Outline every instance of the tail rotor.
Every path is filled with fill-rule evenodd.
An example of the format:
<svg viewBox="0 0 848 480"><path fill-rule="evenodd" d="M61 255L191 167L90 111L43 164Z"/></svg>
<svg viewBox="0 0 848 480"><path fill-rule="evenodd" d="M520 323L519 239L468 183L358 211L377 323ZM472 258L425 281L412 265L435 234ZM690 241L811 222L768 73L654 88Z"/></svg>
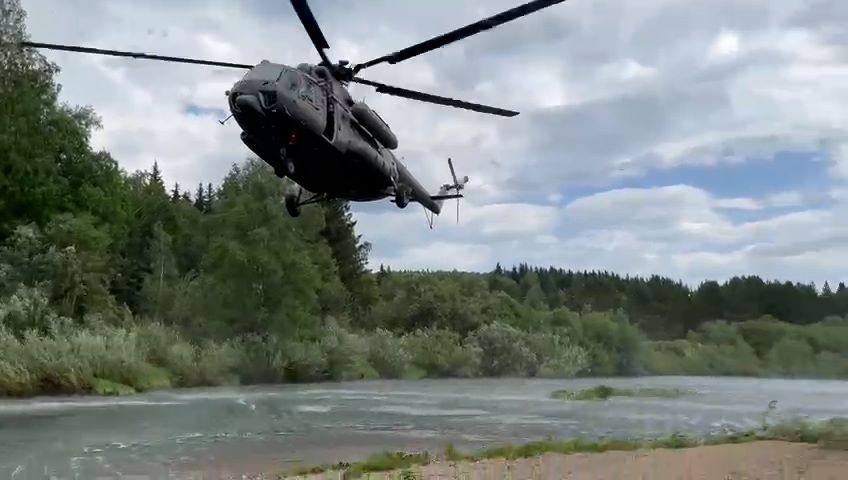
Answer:
<svg viewBox="0 0 848 480"><path fill-rule="evenodd" d="M434 197L440 200L449 199L456 199L456 220L459 224L460 212L460 199L464 197L461 192L465 187L469 180L469 176L463 176L461 180L457 177L453 163L451 158L448 158L448 165L450 170L453 183L451 184L444 184L440 189L439 194Z"/></svg>

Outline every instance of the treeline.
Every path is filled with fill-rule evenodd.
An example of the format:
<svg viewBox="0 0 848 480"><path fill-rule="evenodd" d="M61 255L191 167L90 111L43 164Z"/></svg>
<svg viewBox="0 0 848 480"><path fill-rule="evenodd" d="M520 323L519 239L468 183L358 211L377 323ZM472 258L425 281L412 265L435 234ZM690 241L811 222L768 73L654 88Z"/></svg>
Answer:
<svg viewBox="0 0 848 480"><path fill-rule="evenodd" d="M735 277L725 282L705 281L694 289L681 282L655 275L647 278L622 276L608 272L578 272L553 268L536 268L523 264L507 271L496 265L490 287L508 292L513 298L523 298L553 308L564 306L574 310L624 310L635 323L652 338L679 338L707 321L719 319L735 322L769 316L800 325L815 323L831 315L840 316L848 312L848 290L844 282L839 282L835 289L826 281L820 290L813 284L772 281L766 281L757 276Z"/></svg>
<svg viewBox="0 0 848 480"><path fill-rule="evenodd" d="M14 0L0 3L0 268L0 395L89 392L114 393L178 386L384 378L499 376L505 375L563 377L578 375L699 374L792 375L848 378L848 331L845 287L817 289L810 285L765 282L753 276L723 283L707 282L694 290L664 277L629 278L601 272L575 272L519 266L487 273L367 271L369 245L358 236L347 205L338 201L308 208L295 221L283 213L282 198L289 185L280 181L260 162L251 159L235 165L220 185L167 186L155 162L148 171L124 172L107 152L91 150L89 138L98 121L92 110L59 103L55 67L36 52L15 46L24 37L23 13Z"/></svg>

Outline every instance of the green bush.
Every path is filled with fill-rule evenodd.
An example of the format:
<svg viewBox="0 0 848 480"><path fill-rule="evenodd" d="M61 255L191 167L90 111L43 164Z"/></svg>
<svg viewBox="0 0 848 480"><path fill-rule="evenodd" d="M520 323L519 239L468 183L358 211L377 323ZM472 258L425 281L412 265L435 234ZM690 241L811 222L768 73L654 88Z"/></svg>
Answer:
<svg viewBox="0 0 848 480"><path fill-rule="evenodd" d="M34 390L41 393L76 393L90 390L94 376L91 368L78 355L70 338L64 337L55 338L51 336L42 335L33 330L25 332L19 346L18 354L11 358L18 358L31 374L35 385Z"/></svg>
<svg viewBox="0 0 848 480"><path fill-rule="evenodd" d="M812 372L815 365L815 355L811 346L804 339L786 337L781 339L771 348L766 357L766 363L771 371L779 375L796 376L808 374Z"/></svg>
<svg viewBox="0 0 848 480"><path fill-rule="evenodd" d="M529 334L526 339L528 345L534 356L534 362L531 366L529 374L533 376L552 378L567 378L575 376L589 366L589 357L585 349L573 342L568 336L549 332Z"/></svg>
<svg viewBox="0 0 848 480"><path fill-rule="evenodd" d="M480 373L485 376L518 376L527 375L537 362L534 354L526 344L526 334L508 325L496 322L481 327L470 336L470 342L480 350Z"/></svg>
<svg viewBox="0 0 848 480"><path fill-rule="evenodd" d="M93 393L106 396L115 396L128 395L136 393L136 390L130 386L108 380L97 378L93 379L92 389Z"/></svg>
<svg viewBox="0 0 848 480"><path fill-rule="evenodd" d="M233 384L238 384L238 377L235 371L236 367L240 364L240 353L235 345L230 342L219 343L207 339L196 351L196 357L195 364L198 371L197 375L199 379L198 385L209 385L213 386Z"/></svg>
<svg viewBox="0 0 848 480"><path fill-rule="evenodd" d="M327 379L327 361L319 344L312 342L289 341L284 343L283 348L283 355L285 367L285 375L287 380L295 382L313 382Z"/></svg>
<svg viewBox="0 0 848 480"><path fill-rule="evenodd" d="M798 330L798 335L802 335L810 344L816 352L826 351L836 353L844 356L848 356L848 323L843 319L838 320L831 318L815 324L810 325Z"/></svg>
<svg viewBox="0 0 848 480"><path fill-rule="evenodd" d="M425 372L428 377L472 377L478 373L480 362L480 350L475 344L463 344L458 334L450 330L424 329L404 336L403 344L411 356L411 363Z"/></svg>
<svg viewBox="0 0 848 480"><path fill-rule="evenodd" d="M21 336L25 331L34 329L40 332L48 332L56 322L61 320L50 304L48 293L42 287L29 287L19 284L13 294L0 300L0 325L3 325L13 333Z"/></svg>
<svg viewBox="0 0 848 480"><path fill-rule="evenodd" d="M383 329L377 329L368 336L368 362L376 371L381 378L403 378L409 375L411 356L404 346L402 339Z"/></svg>
<svg viewBox="0 0 848 480"><path fill-rule="evenodd" d="M755 376L761 374L760 360L755 354L752 348L743 342L736 344L701 344L686 340L647 342L642 361L642 367L645 373L657 375L718 375Z"/></svg>
<svg viewBox="0 0 848 480"><path fill-rule="evenodd" d="M782 339L794 331L796 327L793 325L779 321L771 317L767 316L756 320L751 320L739 323L738 328L746 343L752 347L759 358L764 358L775 345Z"/></svg>
<svg viewBox="0 0 848 480"><path fill-rule="evenodd" d="M586 350L590 359L590 366L585 373L596 376L613 375L632 375L638 373L641 365L641 356L642 336L637 327L633 326L622 312L591 312L580 315L581 344Z"/></svg>
<svg viewBox="0 0 848 480"><path fill-rule="evenodd" d="M286 360L283 351L284 346L276 337L264 335L248 335L238 340L235 345L240 354L237 369L242 384L279 383L285 381L286 367Z"/></svg>
<svg viewBox="0 0 848 480"><path fill-rule="evenodd" d="M349 332L331 323L326 327L320 342L322 352L326 359L327 371L327 377L333 380L357 380L378 378L378 374L368 362L369 348L367 340L359 335Z"/></svg>
<svg viewBox="0 0 848 480"><path fill-rule="evenodd" d="M828 351L822 351L816 357L815 364L811 372L816 376L826 378L832 378L837 379L844 378L848 378L848 358L842 355Z"/></svg>
<svg viewBox="0 0 848 480"><path fill-rule="evenodd" d="M94 378L109 380L116 383L130 386L135 389L143 390L145 386L141 382L153 367L146 360L146 352L140 343L135 332L119 328L105 328L99 331L79 330L74 332L67 337L75 353L76 360L82 367L93 388Z"/></svg>
<svg viewBox="0 0 848 480"><path fill-rule="evenodd" d="M7 329L0 325L0 396L25 396L38 393L36 378L27 366L22 356L23 348L19 340Z"/></svg>

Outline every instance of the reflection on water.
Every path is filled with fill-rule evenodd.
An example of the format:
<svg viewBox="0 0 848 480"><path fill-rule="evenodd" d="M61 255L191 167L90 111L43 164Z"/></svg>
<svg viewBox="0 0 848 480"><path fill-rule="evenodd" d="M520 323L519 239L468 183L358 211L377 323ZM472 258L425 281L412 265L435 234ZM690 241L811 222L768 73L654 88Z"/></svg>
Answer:
<svg viewBox="0 0 848 480"><path fill-rule="evenodd" d="M84 397L0 401L0 478L45 478L44 472L63 478L89 478L99 475L151 474L152 478L178 478L185 469L223 465L272 465L278 469L294 463L319 463L362 456L381 449L442 449L448 441L467 448L508 441L519 442L548 437L625 437L654 436L676 432L704 435L758 427L770 401L777 400L771 419L801 416L817 420L848 415L848 382L829 381L685 377L653 377L649 378L550 380L512 379L393 381L331 384L179 390L112 399ZM551 390L588 388L602 382L618 387L675 387L696 391L695 395L678 398L616 398L603 402L566 402L547 398Z"/></svg>

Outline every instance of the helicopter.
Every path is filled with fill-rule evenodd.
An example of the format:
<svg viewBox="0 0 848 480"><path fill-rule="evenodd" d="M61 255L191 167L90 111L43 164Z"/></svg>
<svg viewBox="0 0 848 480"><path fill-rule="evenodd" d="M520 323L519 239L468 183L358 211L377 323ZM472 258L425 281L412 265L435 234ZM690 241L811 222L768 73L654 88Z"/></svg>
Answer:
<svg viewBox="0 0 848 480"><path fill-rule="evenodd" d="M289 0L320 58L318 64L302 63L293 67L265 60L253 65L77 46L21 41L23 47L46 49L248 70L225 94L231 114L241 129L241 141L255 154L274 169L275 176L289 179L298 186L297 193L287 193L284 202L287 212L293 217L299 216L303 206L331 199L359 202L391 198L398 208L404 208L411 202L418 202L424 207L432 228L434 215L439 215L444 200L457 199L457 220L459 220L459 200L469 177L457 178L452 160L448 159L452 183L446 183L434 194L430 194L393 153L399 146L397 138L385 121L365 103L354 101L346 88L351 82L373 87L379 93L494 115L513 118L518 112L388 85L363 78L358 74L364 69L383 63L396 64L559 3L566 0L535 0L386 55L353 66L348 60L331 61L326 52L330 46L306 0Z"/></svg>

